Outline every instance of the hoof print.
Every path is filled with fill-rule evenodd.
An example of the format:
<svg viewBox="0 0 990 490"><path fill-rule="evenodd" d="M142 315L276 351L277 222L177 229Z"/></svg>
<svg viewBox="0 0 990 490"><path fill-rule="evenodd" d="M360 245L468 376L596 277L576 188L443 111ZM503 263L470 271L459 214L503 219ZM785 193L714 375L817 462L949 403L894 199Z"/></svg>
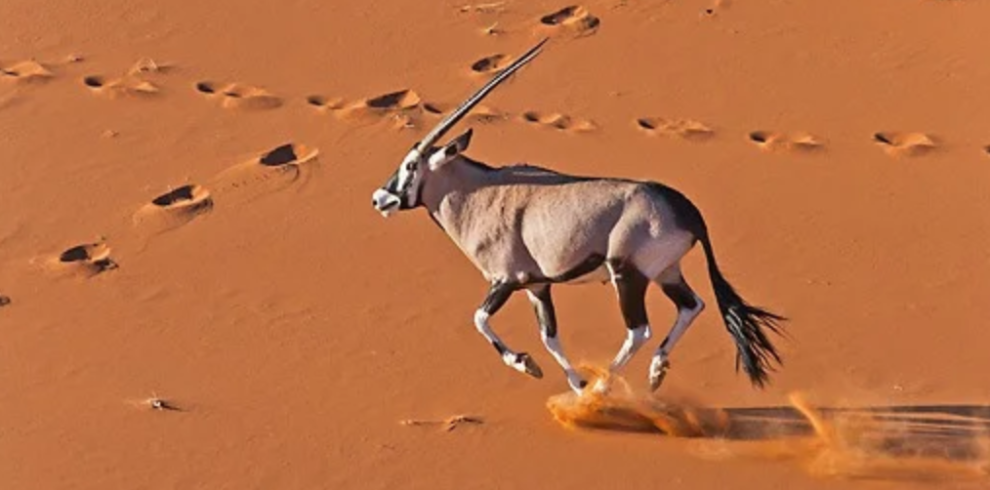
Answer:
<svg viewBox="0 0 990 490"><path fill-rule="evenodd" d="M770 131L759 130L748 133L748 139L763 150L770 151L781 151L812 152L820 150L824 147L824 143L812 134L805 132L782 133Z"/></svg>
<svg viewBox="0 0 990 490"><path fill-rule="evenodd" d="M480 59L471 64L470 69L474 74L487 74L499 71L509 63L509 57L503 54L495 54Z"/></svg>
<svg viewBox="0 0 990 490"><path fill-rule="evenodd" d="M32 60L28 60L0 67L0 81L5 79L20 83L35 83L44 82L52 78L55 75L42 64Z"/></svg>
<svg viewBox="0 0 990 490"><path fill-rule="evenodd" d="M558 11L545 15L540 18L540 23L547 26L560 27L570 30L579 36L594 34L600 26L600 19L592 15L585 7L576 5L566 7Z"/></svg>
<svg viewBox="0 0 990 490"><path fill-rule="evenodd" d="M701 141L706 140L714 136L714 131L709 127L701 122L689 119L675 119L653 118L648 117L637 119L636 122L637 126L648 134L658 134L670 137L675 137L687 140L696 141Z"/></svg>
<svg viewBox="0 0 990 490"><path fill-rule="evenodd" d="M938 144L933 137L927 134L919 132L878 132L873 135L873 140L883 148L885 152L892 156L920 156L931 152L937 149Z"/></svg>
<svg viewBox="0 0 990 490"><path fill-rule="evenodd" d="M404 89L398 91L385 94L367 99L358 103L358 105L362 105L372 109L383 111L387 111L411 109L416 107L421 103L421 99L417 93L410 90Z"/></svg>
<svg viewBox="0 0 990 490"><path fill-rule="evenodd" d="M96 75L91 75L83 78L82 83L93 92L110 98L129 97L146 97L158 94L160 90L158 86L149 81L131 75L119 78L109 80L102 76Z"/></svg>
<svg viewBox="0 0 990 490"><path fill-rule="evenodd" d="M195 89L200 93L210 98L215 98L219 99L221 107L234 110L255 111L270 110L278 108L283 105L282 99L259 87L236 83L229 83L222 86L210 81L203 81L195 83Z"/></svg>
<svg viewBox="0 0 990 490"><path fill-rule="evenodd" d="M317 160L318 153L316 149L293 143L288 143L278 146L255 157L226 169L217 176L211 186L215 190L215 195L225 203L229 200L250 200L280 190L301 182L308 176L310 165Z"/></svg>
<svg viewBox="0 0 990 490"><path fill-rule="evenodd" d="M526 111L520 116L523 122L531 124L550 128L567 132L576 133L592 132L598 129L598 125L594 121L578 118L563 114L557 113L544 114L536 111Z"/></svg>
<svg viewBox="0 0 990 490"><path fill-rule="evenodd" d="M91 277L110 270L116 269L118 265L110 256L110 248L104 243L91 243L72 247L62 252L57 258L57 265L61 272L87 277Z"/></svg>
<svg viewBox="0 0 990 490"><path fill-rule="evenodd" d="M306 103L322 111L332 111L341 109L343 106L343 100L338 98L336 99L328 99L327 97L320 95L311 95L306 97Z"/></svg>
<svg viewBox="0 0 990 490"><path fill-rule="evenodd" d="M208 212L213 208L213 201L209 192L203 187L193 184L189 184L174 189L155 198L136 212L133 218L135 225L155 232L159 232L178 227L191 221L198 216Z"/></svg>

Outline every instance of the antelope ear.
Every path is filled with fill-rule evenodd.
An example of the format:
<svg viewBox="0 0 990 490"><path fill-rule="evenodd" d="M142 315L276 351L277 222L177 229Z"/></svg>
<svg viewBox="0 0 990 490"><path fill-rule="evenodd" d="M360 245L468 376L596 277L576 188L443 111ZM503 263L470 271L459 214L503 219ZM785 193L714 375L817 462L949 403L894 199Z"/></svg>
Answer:
<svg viewBox="0 0 990 490"><path fill-rule="evenodd" d="M430 170L436 170L457 156L465 151L468 147L473 134L473 129L469 129L455 138L449 143L441 149L430 156L429 161Z"/></svg>
<svg viewBox="0 0 990 490"><path fill-rule="evenodd" d="M453 156L462 153L468 149L473 133L473 128L469 128L463 133L454 139L448 146L446 150L449 156ZM451 155L450 147L455 147L454 153Z"/></svg>

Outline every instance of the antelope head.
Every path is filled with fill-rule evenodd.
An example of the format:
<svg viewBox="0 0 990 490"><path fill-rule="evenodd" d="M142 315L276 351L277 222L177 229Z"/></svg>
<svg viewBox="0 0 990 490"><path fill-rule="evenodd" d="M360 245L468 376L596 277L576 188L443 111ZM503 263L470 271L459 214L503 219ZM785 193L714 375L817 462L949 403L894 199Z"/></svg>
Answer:
<svg viewBox="0 0 990 490"><path fill-rule="evenodd" d="M445 145L435 145L452 127L466 115L497 86L538 55L548 38L545 38L521 57L499 73L445 117L421 140L412 146L397 169L381 188L374 191L372 198L374 208L386 217L400 210L412 209L421 205L420 196L424 183L430 174L466 150L470 142L472 130L468 130Z"/></svg>

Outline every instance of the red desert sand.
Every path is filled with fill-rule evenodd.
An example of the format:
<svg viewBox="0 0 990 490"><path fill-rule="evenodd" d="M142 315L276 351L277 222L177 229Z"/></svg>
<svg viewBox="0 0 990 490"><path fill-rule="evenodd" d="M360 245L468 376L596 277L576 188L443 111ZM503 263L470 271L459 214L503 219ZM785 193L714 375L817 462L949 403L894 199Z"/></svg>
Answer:
<svg viewBox="0 0 990 490"><path fill-rule="evenodd" d="M985 310L990 293L990 3L973 0L743 0L422 2L54 0L2 0L0 15L0 489L538 489L987 488L990 484L990 331ZM527 162L567 173L660 181L685 193L706 217L722 271L746 300L787 317L787 338L773 337L785 361L761 391L735 370L735 349L718 313L703 254L698 246L683 260L684 275L709 306L675 348L664 386L648 392L649 358L677 315L659 288L650 288L646 301L655 336L619 375L604 372L626 332L611 285L557 286L554 290L562 344L572 360L610 389L577 397L542 344L531 306L522 293L513 296L491 324L509 346L530 353L546 372L540 381L507 368L471 324L489 284L421 209L383 219L368 201L412 145L460 101L546 36L543 54L492 93L450 135L475 128L468 156L495 166Z"/></svg>

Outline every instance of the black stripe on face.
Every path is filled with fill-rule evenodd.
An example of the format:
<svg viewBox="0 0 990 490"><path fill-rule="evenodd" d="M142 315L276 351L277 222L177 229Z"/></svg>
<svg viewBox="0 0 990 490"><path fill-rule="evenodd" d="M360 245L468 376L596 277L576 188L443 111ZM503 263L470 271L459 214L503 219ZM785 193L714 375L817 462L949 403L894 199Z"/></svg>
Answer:
<svg viewBox="0 0 990 490"><path fill-rule="evenodd" d="M399 196L398 183L398 170L396 170L389 178L384 185L383 189L394 195Z"/></svg>
<svg viewBox="0 0 990 490"><path fill-rule="evenodd" d="M389 178L383 187L384 190L399 198L400 203L399 210L406 210L415 208L420 204L419 199L419 193L421 192L422 182L420 184L420 189L417 189L417 202L410 202L409 189L412 183L415 179L415 173L409 180L410 185L408 185L404 188L400 188L399 176L400 172L397 169ZM412 172L416 172L415 168Z"/></svg>

